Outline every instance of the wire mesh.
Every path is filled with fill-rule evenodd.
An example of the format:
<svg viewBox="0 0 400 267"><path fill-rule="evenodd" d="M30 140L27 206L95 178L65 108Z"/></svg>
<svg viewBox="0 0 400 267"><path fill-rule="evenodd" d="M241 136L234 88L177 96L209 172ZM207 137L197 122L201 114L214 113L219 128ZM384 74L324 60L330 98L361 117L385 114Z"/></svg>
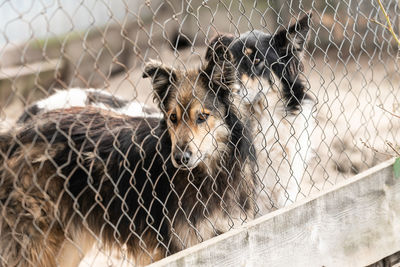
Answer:
<svg viewBox="0 0 400 267"><path fill-rule="evenodd" d="M235 1L231 0L207 1L104 1L100 0L66 1L37 0L28 2L5 0L0 2L0 200L2 217L0 221L0 266L62 266L145 265L227 231L253 219L326 189L390 157L398 150L396 139L400 125L395 115L399 114L398 83L399 79L398 48L392 35L385 29L386 23L377 1ZM398 1L381 1L398 33Z"/></svg>

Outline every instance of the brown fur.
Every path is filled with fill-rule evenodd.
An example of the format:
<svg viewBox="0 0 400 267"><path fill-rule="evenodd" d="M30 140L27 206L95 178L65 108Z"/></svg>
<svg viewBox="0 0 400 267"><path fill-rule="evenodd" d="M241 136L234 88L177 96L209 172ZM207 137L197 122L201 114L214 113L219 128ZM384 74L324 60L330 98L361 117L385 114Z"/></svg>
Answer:
<svg viewBox="0 0 400 267"><path fill-rule="evenodd" d="M82 254L78 259L70 260L69 257L74 257L73 252L84 254L92 247L95 239L101 237L107 246L116 241L115 238L103 236L85 219L86 215L71 210L74 199L71 199L69 189L65 190L66 183L73 174L67 175L60 173L58 165L52 161L59 152L68 149L68 145L55 142L47 144L39 141L35 143L25 143L31 138L25 137L30 130L22 135L16 135L17 143L21 142L21 146L17 145L1 167L0 172L3 182L0 193L2 208L2 218L0 222L0 231L2 238L0 243L1 261L1 266L55 266L59 264L64 267L70 261L80 261ZM93 109L71 108L64 113L56 112L45 114L38 117L38 121L33 121L39 134L49 123L60 120L61 128L71 124L70 119L75 119L85 126L82 130L88 129L87 124L96 129L101 120L107 119L104 130L111 131L104 136L118 134L121 127L135 128L135 121L125 122L125 117L118 114L111 115L100 109ZM138 239L133 239L129 247L134 248L127 252L141 265L149 264L165 255L165 250L157 244L157 239L146 230L141 237L142 242ZM98 161L99 156L95 150L90 154L82 153L80 161L90 162L88 166L101 173L107 172L107 167ZM113 191L105 181L103 190ZM140 242L146 243L145 250L141 249ZM129 237L123 237L120 241L129 240ZM96 201L101 201L101 196L99 195ZM71 146L73 150L78 148ZM26 128L31 129L29 124Z"/></svg>
<svg viewBox="0 0 400 267"><path fill-rule="evenodd" d="M165 117L161 120L155 118L147 119L123 116L95 108L75 108L53 111L35 116L31 121L13 132L0 137L0 140L13 141L9 144L0 144L3 159L0 166L0 203L1 207L0 230L0 265L26 267L37 266L76 265L97 239L106 247L126 247L128 255L139 265L147 264L222 233L254 217L254 178L252 172L254 157L250 131L240 119L232 102L231 87L233 74L228 61L230 56L217 49L218 55L212 55L208 64L197 70L186 72L174 70L154 62L147 66L145 76L152 76L156 99ZM195 158L190 167L172 162L178 146L184 150L190 148ZM200 112L211 114L203 123L198 121ZM174 111L177 115L177 123L172 123L169 116Z"/></svg>

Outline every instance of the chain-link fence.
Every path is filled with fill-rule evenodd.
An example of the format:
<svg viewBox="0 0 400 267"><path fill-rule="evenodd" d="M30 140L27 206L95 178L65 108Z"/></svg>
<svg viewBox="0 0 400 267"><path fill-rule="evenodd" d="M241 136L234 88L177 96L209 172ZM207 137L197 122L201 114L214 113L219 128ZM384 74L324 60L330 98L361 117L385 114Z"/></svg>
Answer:
<svg viewBox="0 0 400 267"><path fill-rule="evenodd" d="M396 136L400 128L398 96L399 71L397 46L393 37L385 28L386 23L377 1L174 1L109 1L95 0L73 1L5 1L0 2L0 128L0 178L1 230L0 255L1 266L93 266L130 264L145 265L239 226L254 218L283 207L328 188L390 157L397 149ZM397 1L382 1L397 33L399 8Z"/></svg>

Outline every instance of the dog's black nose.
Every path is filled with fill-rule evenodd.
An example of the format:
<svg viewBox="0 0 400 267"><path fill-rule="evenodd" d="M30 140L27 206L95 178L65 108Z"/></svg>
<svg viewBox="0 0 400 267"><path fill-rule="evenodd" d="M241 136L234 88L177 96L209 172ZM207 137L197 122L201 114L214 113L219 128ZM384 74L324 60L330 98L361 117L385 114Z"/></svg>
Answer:
<svg viewBox="0 0 400 267"><path fill-rule="evenodd" d="M184 164L188 164L192 155L191 151L187 151L183 152L180 152L176 153L174 158L177 164L181 165Z"/></svg>

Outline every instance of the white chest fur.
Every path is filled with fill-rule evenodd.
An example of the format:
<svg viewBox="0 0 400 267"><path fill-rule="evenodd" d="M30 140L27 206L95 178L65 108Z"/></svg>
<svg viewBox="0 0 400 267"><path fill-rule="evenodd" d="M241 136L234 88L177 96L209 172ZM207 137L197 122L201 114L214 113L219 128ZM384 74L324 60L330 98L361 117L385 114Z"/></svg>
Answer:
<svg viewBox="0 0 400 267"><path fill-rule="evenodd" d="M251 104L245 104L241 103L241 111L245 113L251 113L251 119L253 126L253 142L256 152L257 159L256 170L256 177L258 181L256 188L256 203L259 209L258 215L263 215L276 209L281 208L295 201L300 191L300 184L307 166L312 156L312 143L310 139L311 132L314 128L315 123L313 115L314 101L309 99L303 100L301 105L298 110L292 111L288 111L285 107L285 103L282 96L278 90L279 86L271 86L268 81L259 81L257 87L247 83L245 86L249 92L256 89L259 93L252 100ZM263 89L259 90L260 84L265 86Z"/></svg>

